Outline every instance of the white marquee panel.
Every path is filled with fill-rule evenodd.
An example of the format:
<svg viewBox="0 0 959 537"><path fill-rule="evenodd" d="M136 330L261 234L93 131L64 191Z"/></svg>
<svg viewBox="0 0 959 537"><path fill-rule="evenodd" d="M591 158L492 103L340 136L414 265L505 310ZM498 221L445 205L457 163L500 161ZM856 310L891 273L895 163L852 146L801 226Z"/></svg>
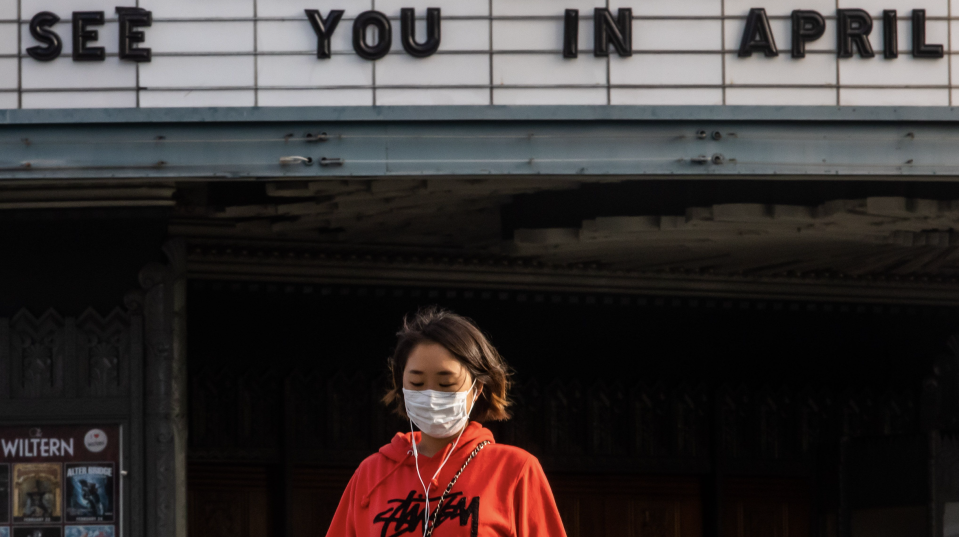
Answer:
<svg viewBox="0 0 959 537"><path fill-rule="evenodd" d="M959 15L959 0L881 0L807 0L764 2L745 0L610 1L608 7L633 9L633 56L622 59L613 51L609 58L594 58L592 8L608 6L605 0L451 0L139 0L138 6L153 11L154 25L145 29L146 44L153 52L152 62L138 64L118 58L117 0L0 0L0 107L322 106L430 104L488 104L903 105L949 106L957 103L951 52L959 47L959 27L952 18ZM401 47L399 11L412 6L422 18L427 7L442 8L442 45L435 55L422 59L409 57ZM390 16L393 27L392 52L382 60L363 60L352 50L352 19L371 8ZM870 38L877 57L837 59L836 8L863 8L875 18ZM94 45L107 48L104 62L73 62L70 17L73 10L103 10L107 18ZM749 8L765 7L780 55L740 58L737 54ZM29 34L29 19L43 9L57 13L63 20L53 27L63 40L63 55L51 62L38 62L24 52L38 43ZM818 10L827 18L824 37L808 44L805 59L790 58L791 27L789 15L793 9ZM332 40L332 59L316 58L317 40L303 9L346 10ZM946 46L945 59L912 58L912 9L927 10L927 42ZM580 8L579 58L563 59L563 10ZM883 59L882 10L898 9L898 59ZM415 28L419 37L425 34L425 20Z"/></svg>

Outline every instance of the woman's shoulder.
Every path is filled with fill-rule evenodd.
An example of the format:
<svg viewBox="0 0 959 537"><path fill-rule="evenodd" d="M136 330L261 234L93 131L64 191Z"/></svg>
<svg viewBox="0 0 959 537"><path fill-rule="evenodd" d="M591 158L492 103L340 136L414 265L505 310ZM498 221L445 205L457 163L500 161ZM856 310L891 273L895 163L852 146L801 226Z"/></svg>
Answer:
<svg viewBox="0 0 959 537"><path fill-rule="evenodd" d="M354 472L354 479L358 479L361 482L370 479L376 480L379 476L391 470L390 469L397 464L380 452L376 452L366 457L359 465Z"/></svg>
<svg viewBox="0 0 959 537"><path fill-rule="evenodd" d="M493 443L485 448L489 450L491 454L495 454L497 461L520 469L529 464L538 464L538 459L533 455L522 448L506 444Z"/></svg>

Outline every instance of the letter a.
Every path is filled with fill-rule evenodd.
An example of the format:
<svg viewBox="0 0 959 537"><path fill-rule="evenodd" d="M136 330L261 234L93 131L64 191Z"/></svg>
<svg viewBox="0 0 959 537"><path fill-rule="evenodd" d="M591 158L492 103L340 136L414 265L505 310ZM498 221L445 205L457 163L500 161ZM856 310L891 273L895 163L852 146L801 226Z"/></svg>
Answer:
<svg viewBox="0 0 959 537"><path fill-rule="evenodd" d="M763 8L752 8L749 13L738 54L739 57L750 57L754 51L763 52L766 57L771 57L778 56L778 52L766 12Z"/></svg>

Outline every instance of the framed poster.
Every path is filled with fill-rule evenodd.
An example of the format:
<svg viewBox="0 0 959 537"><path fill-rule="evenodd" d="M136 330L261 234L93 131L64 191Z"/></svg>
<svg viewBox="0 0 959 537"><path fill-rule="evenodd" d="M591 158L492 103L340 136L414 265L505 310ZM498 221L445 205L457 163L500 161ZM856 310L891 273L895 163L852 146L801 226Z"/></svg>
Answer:
<svg viewBox="0 0 959 537"><path fill-rule="evenodd" d="M68 525L66 528L66 532L64 537L115 537L114 526L112 525L80 526L74 526Z"/></svg>
<svg viewBox="0 0 959 537"><path fill-rule="evenodd" d="M13 523L43 523L60 522L62 518L62 465L58 463L14 463L13 468L13 477L12 481L13 495Z"/></svg>
<svg viewBox="0 0 959 537"><path fill-rule="evenodd" d="M66 512L66 522L113 522L115 500L114 493L114 465L111 461L104 463L65 463L66 480L65 484Z"/></svg>
<svg viewBox="0 0 959 537"><path fill-rule="evenodd" d="M120 466L121 438L119 425L42 425L38 426L0 426L0 537L116 537L119 505L119 485L117 473Z"/></svg>
<svg viewBox="0 0 959 537"><path fill-rule="evenodd" d="M62 527L58 526L42 526L38 527L30 526L25 526L21 527L13 527L13 537L62 537Z"/></svg>

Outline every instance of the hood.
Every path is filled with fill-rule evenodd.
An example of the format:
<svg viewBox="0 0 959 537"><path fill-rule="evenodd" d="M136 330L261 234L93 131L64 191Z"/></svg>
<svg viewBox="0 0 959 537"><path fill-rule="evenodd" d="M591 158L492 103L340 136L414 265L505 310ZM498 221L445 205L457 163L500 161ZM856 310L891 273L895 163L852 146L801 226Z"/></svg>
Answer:
<svg viewBox="0 0 959 537"><path fill-rule="evenodd" d="M404 466L413 466L415 462L412 453L412 442L420 440L421 432L396 433L390 443L380 448L379 453L389 460L388 468L364 496L361 504L365 507L369 505L370 498L375 490L389 479L394 472ZM470 422L464 430L454 450L446 465L458 468L474 448L481 442L485 440L494 443L493 433L477 422ZM420 454L420 462L422 468L424 461L442 461L447 455L453 444L452 442L431 458ZM434 485L438 484L434 479Z"/></svg>
<svg viewBox="0 0 959 537"><path fill-rule="evenodd" d="M402 463L413 464L412 451L412 441L419 442L422 433L416 432L397 433L392 439L390 443L380 448L378 452L395 463ZM481 424L477 422L470 422L465 429L456 446L454 454L450 457L450 461L458 459L465 459L466 454L472 451L481 441L488 440L493 444L494 440L492 433ZM426 457L420 453L421 461L425 460L444 459L453 443L450 444L432 457Z"/></svg>

